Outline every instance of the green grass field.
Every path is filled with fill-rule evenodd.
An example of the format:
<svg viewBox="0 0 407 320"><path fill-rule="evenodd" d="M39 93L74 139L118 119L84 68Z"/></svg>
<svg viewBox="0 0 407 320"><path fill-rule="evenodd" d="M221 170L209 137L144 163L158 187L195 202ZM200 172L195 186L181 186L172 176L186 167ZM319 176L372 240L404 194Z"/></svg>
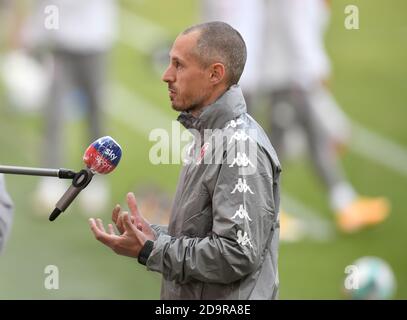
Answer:
<svg viewBox="0 0 407 320"><path fill-rule="evenodd" d="M40 218L33 215L30 198L38 180L34 177L7 176L9 191L15 203L15 218L12 233L5 252L0 258L0 299L159 299L160 275L146 271L133 259L118 256L97 242L91 233L86 219L76 204L52 224L46 217ZM348 30L344 28L344 9L348 1L334 0L331 24L327 37L327 46L333 65L333 90L338 101L349 116L359 124L407 148L406 110L407 92L406 82L407 66L407 21L405 17L407 6L406 1L353 0L360 10L360 30ZM392 201L392 212L388 221L378 227L352 235L336 235L328 241L304 240L298 243L281 243L279 267L281 288L280 299L343 299L341 289L345 275L344 268L358 257L372 255L385 259L394 269L398 286L395 298L407 299L407 261L405 257L407 217L406 212L407 174L381 165L378 161L351 150L344 155L342 163L350 180L363 195L386 195ZM107 133L120 143L124 151L121 165L107 178L113 190L111 206L123 202L127 191L135 190L145 184L158 184L169 193L174 193L179 169L177 165L151 165L147 154L153 143L148 140L148 127L155 128L154 112L146 104L156 106L166 120L177 117L169 105L166 87L152 67L147 51L128 44L132 41L143 40L147 36L138 30L125 29L126 39L117 43L110 58L112 86L120 86L146 103L126 103L122 95L112 93L107 102L109 118ZM42 119L39 115L17 113L2 100L0 107L0 163L25 166L40 166ZM121 1L121 7L161 26L170 40L199 17L197 1L128 1ZM305 157L302 161L284 164L283 190L317 212L323 218L333 225L333 216L329 209L326 194ZM64 167L81 168L81 155L88 143L84 139L86 132L83 120L70 120L66 127L69 155ZM59 270L59 290L46 290L44 286L46 265L56 265ZM110 211L100 215L105 221L110 219ZM112 116L118 110L124 117ZM384 158L393 156L382 154Z"/></svg>

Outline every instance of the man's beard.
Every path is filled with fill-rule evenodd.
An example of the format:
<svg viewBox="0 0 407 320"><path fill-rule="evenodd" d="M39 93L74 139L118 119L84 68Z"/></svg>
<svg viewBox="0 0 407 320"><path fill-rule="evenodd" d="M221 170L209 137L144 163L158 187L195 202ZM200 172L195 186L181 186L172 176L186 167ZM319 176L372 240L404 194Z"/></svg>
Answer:
<svg viewBox="0 0 407 320"><path fill-rule="evenodd" d="M190 113L198 110L202 108L202 102L195 102L187 106L179 106L175 105L172 101L172 108L176 111L181 112L185 112Z"/></svg>

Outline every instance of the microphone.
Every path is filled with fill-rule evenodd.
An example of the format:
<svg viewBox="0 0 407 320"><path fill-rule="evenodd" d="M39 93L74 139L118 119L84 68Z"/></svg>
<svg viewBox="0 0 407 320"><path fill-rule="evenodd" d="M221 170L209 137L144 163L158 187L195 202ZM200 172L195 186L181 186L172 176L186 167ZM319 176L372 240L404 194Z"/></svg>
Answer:
<svg viewBox="0 0 407 320"><path fill-rule="evenodd" d="M61 213L65 211L82 190L90 183L95 174L107 174L113 171L117 166L120 161L122 154L121 146L110 136L105 136L97 140L90 145L84 153L83 160L86 165L86 168L76 173L72 181L72 184L57 203L54 210L49 217L49 221L54 221Z"/></svg>

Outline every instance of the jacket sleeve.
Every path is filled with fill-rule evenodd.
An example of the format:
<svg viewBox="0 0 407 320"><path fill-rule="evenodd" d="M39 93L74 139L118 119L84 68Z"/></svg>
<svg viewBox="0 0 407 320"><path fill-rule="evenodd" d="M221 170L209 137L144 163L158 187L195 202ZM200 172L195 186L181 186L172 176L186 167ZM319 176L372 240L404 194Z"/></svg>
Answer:
<svg viewBox="0 0 407 320"><path fill-rule="evenodd" d="M10 231L12 220L13 209L13 205L11 200L5 188L4 180L2 175L0 175L0 252L2 251L3 247L8 236Z"/></svg>
<svg viewBox="0 0 407 320"><path fill-rule="evenodd" d="M185 283L196 280L205 282L220 283L231 283L244 277L258 268L274 224L276 214L274 209L272 168L269 157L261 149L257 154L257 166L254 173L247 175L243 174L240 166L225 162L221 164L217 175L213 177L214 181L212 203L213 222L211 235L203 238L193 238L184 236L175 238L167 234L160 234L155 242L154 246L146 265L149 270L160 272L165 279Z"/></svg>
<svg viewBox="0 0 407 320"><path fill-rule="evenodd" d="M150 225L153 230L157 239L161 234L168 234L168 226L162 225L150 224Z"/></svg>

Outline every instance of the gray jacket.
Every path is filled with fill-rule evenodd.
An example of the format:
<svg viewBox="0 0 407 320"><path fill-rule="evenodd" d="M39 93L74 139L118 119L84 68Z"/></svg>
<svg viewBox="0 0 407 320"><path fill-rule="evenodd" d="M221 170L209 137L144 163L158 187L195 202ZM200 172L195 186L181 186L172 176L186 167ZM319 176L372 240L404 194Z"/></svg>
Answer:
<svg viewBox="0 0 407 320"><path fill-rule="evenodd" d="M7 192L5 187L4 176L0 173L0 254L2 250L9 233L12 221L13 207L12 202Z"/></svg>
<svg viewBox="0 0 407 320"><path fill-rule="evenodd" d="M227 91L213 104L205 108L197 119L188 113L181 113L178 119L186 128L193 132L195 138L185 165L181 171L168 228L161 226L153 225L157 238L146 265L149 270L160 272L163 276L161 299L277 299L279 285L277 264L279 235L279 176L281 169L275 152L262 128L247 113L244 98L239 86L233 86ZM207 134L206 129L215 130L215 134ZM222 137L216 144L216 137L220 133Z"/></svg>

